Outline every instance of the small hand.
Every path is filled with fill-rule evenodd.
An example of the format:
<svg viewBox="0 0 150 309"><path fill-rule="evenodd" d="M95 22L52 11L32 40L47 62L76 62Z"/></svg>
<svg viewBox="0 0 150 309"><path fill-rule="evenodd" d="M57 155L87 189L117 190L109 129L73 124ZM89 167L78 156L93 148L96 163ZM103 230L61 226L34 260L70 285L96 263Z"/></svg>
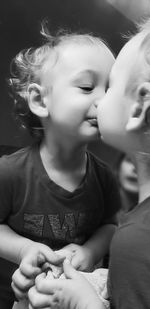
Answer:
<svg viewBox="0 0 150 309"><path fill-rule="evenodd" d="M11 285L13 290L15 294L18 299L22 299L25 298L28 291L30 287L34 285L35 277L42 272L42 265L46 262L48 262L55 265L58 265L63 262L64 258L65 257L60 257L47 246L43 244L34 242L34 243L24 247L21 251L20 258L21 261L19 267L14 273L12 277L12 283Z"/></svg>
<svg viewBox="0 0 150 309"><path fill-rule="evenodd" d="M70 244L63 248L71 252L72 254L72 256L71 263L74 268L81 271L92 271L92 270L94 266L94 262L91 251L86 247L83 244L82 246L75 244Z"/></svg>
<svg viewBox="0 0 150 309"><path fill-rule="evenodd" d="M46 308L69 309L100 309L104 309L104 305L102 304L93 288L89 282L77 271L69 264L67 260L64 263L64 272L67 279L52 279L42 273L43 274L38 275L35 281L35 285L29 290L28 295L30 304L29 309L39 308Z"/></svg>

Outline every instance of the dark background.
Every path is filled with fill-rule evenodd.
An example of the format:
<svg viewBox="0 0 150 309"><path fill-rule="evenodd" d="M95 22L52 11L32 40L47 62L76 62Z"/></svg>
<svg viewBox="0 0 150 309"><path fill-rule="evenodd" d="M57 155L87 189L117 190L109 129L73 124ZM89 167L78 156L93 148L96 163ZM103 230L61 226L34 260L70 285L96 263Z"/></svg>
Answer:
<svg viewBox="0 0 150 309"><path fill-rule="evenodd" d="M61 28L68 28L74 31L81 30L99 35L107 42L116 55L118 54L125 41L122 35L134 30L134 24L115 9L105 0L1 0L0 3L0 145L9 145L21 147L30 144L32 141L26 130L20 129L13 116L13 102L9 95L9 89L6 81L9 76L10 64L11 60L21 49L39 45L41 38L39 33L40 29L40 22L46 18L49 20L49 26L52 31ZM93 143L90 147L96 154L109 163L112 164L115 158L117 152L111 148L100 143Z"/></svg>

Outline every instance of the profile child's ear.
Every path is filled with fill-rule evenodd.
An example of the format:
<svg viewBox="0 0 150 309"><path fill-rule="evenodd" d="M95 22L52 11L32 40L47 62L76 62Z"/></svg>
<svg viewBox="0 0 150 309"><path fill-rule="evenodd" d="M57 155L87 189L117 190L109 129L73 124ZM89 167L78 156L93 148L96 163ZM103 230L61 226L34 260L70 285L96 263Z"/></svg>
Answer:
<svg viewBox="0 0 150 309"><path fill-rule="evenodd" d="M144 38L139 48L139 52L140 50L144 56L144 58L148 65L150 65L150 33L148 33Z"/></svg>
<svg viewBox="0 0 150 309"><path fill-rule="evenodd" d="M28 104L30 109L32 113L39 117L46 117L48 116L48 112L47 107L44 103L44 98L43 100L44 94L43 86L42 88L39 84L33 83L29 85L28 90Z"/></svg>
<svg viewBox="0 0 150 309"><path fill-rule="evenodd" d="M128 122L126 126L126 130L129 131L136 131L144 128L145 127L150 128L150 83L148 82L143 82L139 87L137 91L137 96L136 100L131 109L131 112L129 116Z"/></svg>

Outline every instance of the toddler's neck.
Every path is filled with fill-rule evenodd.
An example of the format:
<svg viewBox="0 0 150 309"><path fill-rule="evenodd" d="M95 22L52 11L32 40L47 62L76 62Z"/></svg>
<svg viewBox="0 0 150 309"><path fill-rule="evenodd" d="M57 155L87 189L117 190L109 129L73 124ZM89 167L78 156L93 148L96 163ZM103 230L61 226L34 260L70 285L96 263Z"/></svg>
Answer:
<svg viewBox="0 0 150 309"><path fill-rule="evenodd" d="M85 149L86 150L84 147L83 149L79 151L75 150L76 151L68 153L64 150L60 149L55 150L57 151L52 151L43 144L44 145L41 145L40 153L42 162L45 169L47 173L51 180L52 180L57 184L67 190L72 192L73 191L78 188L82 181L85 176L87 167L87 156Z"/></svg>

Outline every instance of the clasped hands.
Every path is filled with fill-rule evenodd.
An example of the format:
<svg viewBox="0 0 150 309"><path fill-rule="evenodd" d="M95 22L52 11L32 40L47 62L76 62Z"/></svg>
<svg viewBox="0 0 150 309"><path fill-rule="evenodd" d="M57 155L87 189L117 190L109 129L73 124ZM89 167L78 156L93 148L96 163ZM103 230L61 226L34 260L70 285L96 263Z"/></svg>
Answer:
<svg viewBox="0 0 150 309"><path fill-rule="evenodd" d="M79 289L80 284L84 281L84 284L88 285L87 281L82 275L75 271L75 269L85 271L90 271L93 267L93 261L92 257L90 253L86 247L74 244L70 244L59 251L55 252L45 245L38 243L33 243L32 246L30 245L23 248L20 255L20 264L18 268L13 275L12 280L12 287L18 300L21 300L29 297L30 304L30 308L43 308L48 305L48 308L66 308L69 296L69 291L68 289ZM43 266L48 263L52 265L59 266L63 264L63 269L66 278L71 280L64 280L63 282L58 279L52 280L52 275L50 278L50 271L48 276L43 271ZM68 296L66 300L62 297L66 290ZM71 297L71 303L77 301ZM71 266L68 262L68 255L71 262ZM73 290L71 290L70 295L72 295ZM60 291L64 291L61 295ZM40 306L42 301L42 307ZM64 305L61 303L64 302ZM67 256L67 260L65 260Z"/></svg>

